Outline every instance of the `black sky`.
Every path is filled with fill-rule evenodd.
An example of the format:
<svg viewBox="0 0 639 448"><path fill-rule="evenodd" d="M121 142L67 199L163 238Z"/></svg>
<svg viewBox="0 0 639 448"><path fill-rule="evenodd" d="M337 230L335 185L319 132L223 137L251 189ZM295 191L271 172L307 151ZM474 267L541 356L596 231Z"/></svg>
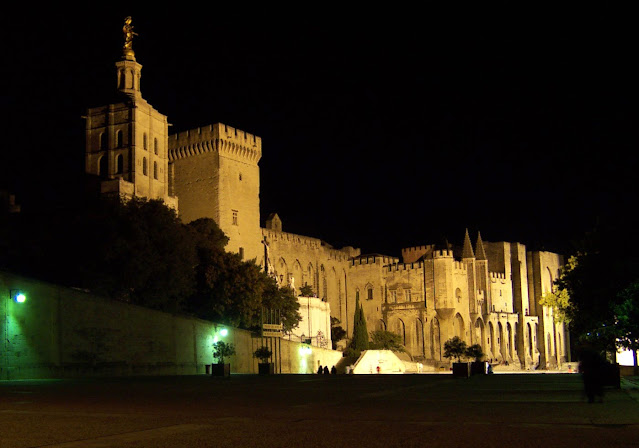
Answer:
<svg viewBox="0 0 639 448"><path fill-rule="evenodd" d="M142 68L142 95L170 120L172 133L220 122L263 137L261 215L278 212L285 231L320 238L335 246L352 245L366 251L397 255L402 247L440 242L444 238L460 244L465 228L489 241L518 241L537 249L567 251L571 240L592 229L598 221L631 219L637 192L637 30L628 11L500 9L469 11L461 5L452 5L449 11L396 9L347 11L322 3L323 9L289 10L180 5L155 8L93 8L92 12L55 10L17 14L1 29L4 54L2 108L4 115L0 184L12 189L24 210L62 203L69 188L75 188L84 163L84 122L81 118L87 108L108 103L115 87L114 64L121 56L123 18L131 14L137 36L133 46Z"/></svg>

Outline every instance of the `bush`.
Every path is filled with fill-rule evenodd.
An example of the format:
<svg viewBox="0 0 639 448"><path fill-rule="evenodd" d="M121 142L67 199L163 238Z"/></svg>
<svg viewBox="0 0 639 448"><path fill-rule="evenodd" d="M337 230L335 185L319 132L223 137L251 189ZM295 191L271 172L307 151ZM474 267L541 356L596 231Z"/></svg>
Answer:
<svg viewBox="0 0 639 448"><path fill-rule="evenodd" d="M466 355L467 347L466 343L459 336L455 336L444 343L444 358L455 358L457 362L460 362L462 357Z"/></svg>
<svg viewBox="0 0 639 448"><path fill-rule="evenodd" d="M213 357L217 358L219 364L224 364L224 359L227 357L233 356L236 352L234 345L231 343L226 343L223 341L219 341L213 344Z"/></svg>
<svg viewBox="0 0 639 448"><path fill-rule="evenodd" d="M258 359L263 363L267 363L272 354L272 352L269 348L265 346L260 346L253 354L253 356Z"/></svg>
<svg viewBox="0 0 639 448"><path fill-rule="evenodd" d="M484 355L481 345L477 344L473 344L466 349L465 355L469 358L473 359L477 362L481 361Z"/></svg>

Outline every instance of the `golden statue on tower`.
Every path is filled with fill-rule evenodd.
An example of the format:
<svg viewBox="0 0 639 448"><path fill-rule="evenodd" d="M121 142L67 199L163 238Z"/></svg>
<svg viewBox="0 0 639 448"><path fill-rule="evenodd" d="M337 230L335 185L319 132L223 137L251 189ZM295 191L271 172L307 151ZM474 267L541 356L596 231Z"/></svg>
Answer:
<svg viewBox="0 0 639 448"><path fill-rule="evenodd" d="M133 37L138 35L133 31L133 27L131 23L133 19L129 15L125 20L123 28L124 40L125 40L123 49L125 57L130 57L134 59L134 53L132 47Z"/></svg>

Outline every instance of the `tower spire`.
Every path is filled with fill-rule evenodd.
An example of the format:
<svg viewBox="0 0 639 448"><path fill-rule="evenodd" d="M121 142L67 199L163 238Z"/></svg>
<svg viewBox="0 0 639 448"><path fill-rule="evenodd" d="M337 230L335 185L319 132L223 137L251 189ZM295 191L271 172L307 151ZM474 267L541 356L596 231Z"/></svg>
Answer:
<svg viewBox="0 0 639 448"><path fill-rule="evenodd" d="M485 252L483 245L483 242L481 238L480 232L478 232L478 234L477 241L475 246L476 254L476 259L479 260L487 260Z"/></svg>
<svg viewBox="0 0 639 448"><path fill-rule="evenodd" d="M466 229L463 247L462 255L462 259L472 258L476 258L475 257L470 239L468 229Z"/></svg>

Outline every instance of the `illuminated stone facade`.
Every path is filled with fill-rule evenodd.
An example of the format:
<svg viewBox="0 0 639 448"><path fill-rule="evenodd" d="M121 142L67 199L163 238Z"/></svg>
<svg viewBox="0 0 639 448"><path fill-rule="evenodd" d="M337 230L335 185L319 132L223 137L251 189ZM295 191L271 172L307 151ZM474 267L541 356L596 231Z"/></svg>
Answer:
<svg viewBox="0 0 639 448"><path fill-rule="evenodd" d="M116 63L117 75L117 88L120 101L106 106L88 109L86 119L86 135L85 172L101 177L101 193L107 195L116 195L125 199L135 197L154 199L162 199L170 208L177 209L177 199L169 190L168 141L168 126L167 117L156 110L142 98L140 88L141 70L142 66L136 62L133 52L127 51L122 60Z"/></svg>
<svg viewBox="0 0 639 448"><path fill-rule="evenodd" d="M140 67L126 52L125 59L117 64L119 88L130 101L89 110L87 122L86 172L104 175L103 192L162 199L176 209L185 223L202 217L213 218L230 239L227 249L268 268L281 284L311 285L316 296L330 305L331 315L337 318L350 337L356 300L362 303L369 330L385 329L399 334L413 360L436 366L447 362L443 357L443 344L457 334L469 344L481 344L487 358L519 368L555 368L568 361L569 341L564 324L554 324L551 310L538 305L543 293L550 291L563 263L561 255L547 252L528 252L523 244L506 242L484 243L478 234L474 248L467 232L460 250L430 245L402 249L402 259L381 255L362 255L360 249L348 247L338 249L316 238L283 232L281 219L275 214L268 216L262 228L259 203L260 183L259 162L262 156L262 142L260 137L220 123L167 136L167 117L158 113L140 97ZM144 163L158 165L158 177L144 170Z"/></svg>

